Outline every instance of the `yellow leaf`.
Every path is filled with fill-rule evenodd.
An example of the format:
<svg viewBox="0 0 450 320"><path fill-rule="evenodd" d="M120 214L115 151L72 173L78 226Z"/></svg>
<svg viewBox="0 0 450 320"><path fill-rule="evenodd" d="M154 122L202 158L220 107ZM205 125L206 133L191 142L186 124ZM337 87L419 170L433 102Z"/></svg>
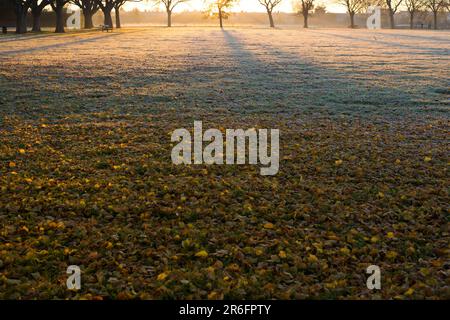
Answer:
<svg viewBox="0 0 450 320"><path fill-rule="evenodd" d="M285 251L281 250L278 255L279 257L285 259L283 258L287 258L287 255Z"/></svg>
<svg viewBox="0 0 450 320"><path fill-rule="evenodd" d="M308 256L308 262L313 263L317 263L318 261L318 259L315 255L311 254Z"/></svg>
<svg viewBox="0 0 450 320"><path fill-rule="evenodd" d="M396 258L398 254L394 251L389 251L386 253L386 257L390 259L394 259Z"/></svg>
<svg viewBox="0 0 450 320"><path fill-rule="evenodd" d="M213 291L212 292L208 294L208 299L211 300L217 299L219 296L219 294L217 292Z"/></svg>
<svg viewBox="0 0 450 320"><path fill-rule="evenodd" d="M431 157L427 156L425 157L424 158L425 163L426 162L429 162L433 159Z"/></svg>
<svg viewBox="0 0 450 320"><path fill-rule="evenodd" d="M344 247L340 249L340 251L341 253L346 255L350 253L350 250L346 247Z"/></svg>
<svg viewBox="0 0 450 320"><path fill-rule="evenodd" d="M398 164L402 163L401 162L401 160L400 159L396 159L395 163Z"/></svg>
<svg viewBox="0 0 450 320"><path fill-rule="evenodd" d="M208 256L208 253L204 250L202 250L198 252L194 255L197 257L203 258Z"/></svg>
<svg viewBox="0 0 450 320"><path fill-rule="evenodd" d="M422 268L419 270L422 275L427 276L430 274L430 270L426 268Z"/></svg>
<svg viewBox="0 0 450 320"><path fill-rule="evenodd" d="M414 293L414 289L413 288L409 288L405 293L405 295L409 296L413 294Z"/></svg>
<svg viewBox="0 0 450 320"><path fill-rule="evenodd" d="M275 226L271 223L269 222L264 224L264 228L269 229L273 229L274 227Z"/></svg>
<svg viewBox="0 0 450 320"><path fill-rule="evenodd" d="M263 250L259 249L256 249L255 252L256 255L259 256L263 254Z"/></svg>
<svg viewBox="0 0 450 320"><path fill-rule="evenodd" d="M378 196L381 198L384 198L384 193L380 192L378 192Z"/></svg>
<svg viewBox="0 0 450 320"><path fill-rule="evenodd" d="M26 151L23 149L19 149L19 153L21 154L25 154Z"/></svg>
<svg viewBox="0 0 450 320"><path fill-rule="evenodd" d="M387 235L388 238L391 239L395 237L394 233L392 232L388 232Z"/></svg>
<svg viewBox="0 0 450 320"><path fill-rule="evenodd" d="M343 162L343 160L339 159L340 160L336 160L335 163L336 166L340 166Z"/></svg>
<svg viewBox="0 0 450 320"><path fill-rule="evenodd" d="M9 161L9 167L12 168L16 167L16 163L11 161L10 163Z"/></svg>
<svg viewBox="0 0 450 320"><path fill-rule="evenodd" d="M157 276L157 280L160 281L162 281L166 279L168 275L168 273L164 272L162 273L161 273Z"/></svg>
<svg viewBox="0 0 450 320"><path fill-rule="evenodd" d="M371 242L374 243L378 242L379 238L377 236L373 236L372 238L371 236Z"/></svg>

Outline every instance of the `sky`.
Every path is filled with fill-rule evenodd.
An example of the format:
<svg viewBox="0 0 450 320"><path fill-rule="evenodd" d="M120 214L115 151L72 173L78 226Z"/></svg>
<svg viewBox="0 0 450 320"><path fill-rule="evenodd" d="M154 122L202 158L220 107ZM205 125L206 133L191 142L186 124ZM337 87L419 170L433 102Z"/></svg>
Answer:
<svg viewBox="0 0 450 320"><path fill-rule="evenodd" d="M242 11L253 12L265 12L265 8L256 0L241 0L233 9L233 11L238 12ZM205 0L191 0L186 3L180 4L175 10L176 12L185 11L203 10L205 7ZM124 7L125 10L131 10L136 7L142 10L157 10L159 6L155 6L153 2L148 0L140 3L127 3ZM318 1L318 3L323 3L327 6L327 11L332 12L346 12L345 7L333 3L333 0L323 1ZM281 11L282 12L293 12L292 5L292 0L283 0L281 4L275 8L275 12ZM164 10L164 6L160 6L160 10Z"/></svg>

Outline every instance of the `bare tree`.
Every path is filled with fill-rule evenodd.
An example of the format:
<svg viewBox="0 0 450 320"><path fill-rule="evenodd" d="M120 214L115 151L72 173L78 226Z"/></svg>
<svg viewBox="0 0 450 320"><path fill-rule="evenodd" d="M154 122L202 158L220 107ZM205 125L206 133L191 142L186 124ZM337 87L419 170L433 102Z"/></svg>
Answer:
<svg viewBox="0 0 450 320"><path fill-rule="evenodd" d="M237 3L240 0L209 0L209 4L207 10L208 13L218 17L219 18L220 28L223 28L223 19L227 19L229 15L229 11L228 13L227 10Z"/></svg>
<svg viewBox="0 0 450 320"><path fill-rule="evenodd" d="M394 18L395 14L398 10L403 1L404 0L384 0L385 4L386 8L387 7L389 14L390 27L391 29L395 29L395 22Z"/></svg>
<svg viewBox="0 0 450 320"><path fill-rule="evenodd" d="M32 12L33 22L32 31L35 32L40 32L41 30L41 15L44 8L48 5L49 5L49 0L31 0L30 4L31 14Z"/></svg>
<svg viewBox="0 0 450 320"><path fill-rule="evenodd" d="M414 18L416 13L424 7L424 0L405 0L405 5L407 10L409 14L410 25L410 29L413 29L414 27Z"/></svg>
<svg viewBox="0 0 450 320"><path fill-rule="evenodd" d="M95 0L72 0L72 3L79 7L82 11L84 18L84 27L85 29L89 29L93 28L93 21L92 17L99 9L100 8L98 2Z"/></svg>
<svg viewBox="0 0 450 320"><path fill-rule="evenodd" d="M270 27L273 28L275 27L272 13L274 8L282 2L282 0L258 0L259 3L265 7L269 18Z"/></svg>
<svg viewBox="0 0 450 320"><path fill-rule="evenodd" d="M326 6L324 5L320 5L320 4L316 6L315 5L314 12L314 16L318 16L319 17L325 15L327 13Z"/></svg>
<svg viewBox="0 0 450 320"><path fill-rule="evenodd" d="M164 5L165 9L167 13L167 27L171 27L172 25L172 13L175 7L182 3L188 2L190 0L154 0L154 2L158 5Z"/></svg>
<svg viewBox="0 0 450 320"><path fill-rule="evenodd" d="M437 22L438 12L446 8L448 8L449 4L444 0L426 0L425 2L425 6L432 11L433 15L433 27L436 31L437 29Z"/></svg>
<svg viewBox="0 0 450 320"><path fill-rule="evenodd" d="M63 33L65 32L64 25L65 25L64 20L64 8L67 3L71 0L50 0L49 2L52 8L56 14L56 24L55 33Z"/></svg>
<svg viewBox="0 0 450 320"><path fill-rule="evenodd" d="M297 0L294 4L294 10L303 16L304 22L304 28L308 28L308 18L310 14L310 13L314 8L314 1L316 0Z"/></svg>
<svg viewBox="0 0 450 320"><path fill-rule="evenodd" d="M350 28L355 28L355 24L354 20L355 14L359 13L365 10L369 4L369 0L337 0L337 3L342 5L345 6L349 15L350 21Z"/></svg>
<svg viewBox="0 0 450 320"><path fill-rule="evenodd" d="M116 24L116 28L121 28L120 11L121 7L129 0L116 0L116 1L114 5L115 16Z"/></svg>

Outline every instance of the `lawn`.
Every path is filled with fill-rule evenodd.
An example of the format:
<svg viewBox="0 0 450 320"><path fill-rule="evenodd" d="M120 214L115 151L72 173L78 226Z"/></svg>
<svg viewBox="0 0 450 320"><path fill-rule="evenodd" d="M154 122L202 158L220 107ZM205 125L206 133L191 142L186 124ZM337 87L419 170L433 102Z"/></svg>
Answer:
<svg viewBox="0 0 450 320"><path fill-rule="evenodd" d="M221 29L209 27L163 28L127 28L110 33L92 32L14 36L0 36L0 299L133 299L189 298L196 299L269 299L344 298L449 299L449 167L450 31L438 31L314 29L309 30L249 28ZM171 132L179 127L192 130L194 120L202 120L204 128L268 128L280 130L280 170L276 176L261 176L257 165L173 165L171 159ZM76 264L82 268L82 290L74 292L66 289L67 266ZM382 290L372 291L366 288L367 266L379 265L382 273Z"/></svg>

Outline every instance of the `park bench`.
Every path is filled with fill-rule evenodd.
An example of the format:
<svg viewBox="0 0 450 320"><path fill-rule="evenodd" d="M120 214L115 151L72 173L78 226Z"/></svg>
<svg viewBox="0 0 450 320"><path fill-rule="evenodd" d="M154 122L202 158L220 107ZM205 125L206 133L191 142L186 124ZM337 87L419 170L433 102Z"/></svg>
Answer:
<svg viewBox="0 0 450 320"><path fill-rule="evenodd" d="M8 28L15 28L15 26L9 25L0 25L1 29L3 34L7 34L7 32Z"/></svg>
<svg viewBox="0 0 450 320"><path fill-rule="evenodd" d="M108 33L111 29L112 31L112 27L108 25L100 25L102 32L106 30Z"/></svg>

